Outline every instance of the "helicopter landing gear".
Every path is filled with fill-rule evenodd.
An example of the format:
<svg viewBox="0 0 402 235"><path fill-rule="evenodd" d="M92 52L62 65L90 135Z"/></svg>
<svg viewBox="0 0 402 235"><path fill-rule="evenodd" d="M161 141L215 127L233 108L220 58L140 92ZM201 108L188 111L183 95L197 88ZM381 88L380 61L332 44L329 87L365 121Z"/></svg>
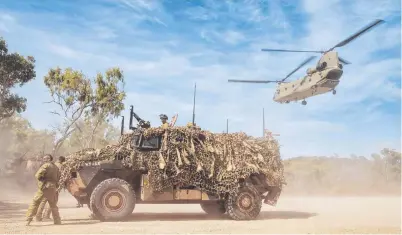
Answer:
<svg viewBox="0 0 402 235"><path fill-rule="evenodd" d="M332 91L333 95L336 95L336 90L334 90Z"/></svg>
<svg viewBox="0 0 402 235"><path fill-rule="evenodd" d="M306 105L307 103L304 99L302 102L302 105Z"/></svg>

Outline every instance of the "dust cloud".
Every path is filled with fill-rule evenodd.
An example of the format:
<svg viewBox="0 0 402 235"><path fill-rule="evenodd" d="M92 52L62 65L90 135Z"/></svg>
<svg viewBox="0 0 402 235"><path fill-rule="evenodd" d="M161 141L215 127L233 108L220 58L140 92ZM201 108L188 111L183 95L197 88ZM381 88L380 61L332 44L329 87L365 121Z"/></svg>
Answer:
<svg viewBox="0 0 402 235"><path fill-rule="evenodd" d="M384 196L388 195L397 196L401 196L401 185L400 168L395 170L387 167L384 161L375 161L364 157L354 158L320 157L302 157L285 160L285 176L287 183L284 187L283 194L291 196L378 196Z"/></svg>
<svg viewBox="0 0 402 235"><path fill-rule="evenodd" d="M194 204L184 205L153 205L139 204L135 206L132 216L121 222L101 222L90 217L91 213L87 207L77 208L75 199L65 191L61 192L58 205L62 220L63 226L53 226L51 221L35 222L29 227L24 226L25 215L28 205L31 201L36 189L36 183L31 172L24 182L13 178L2 177L0 181L1 190L0 197L0 233L50 233L55 234L64 233L99 233L103 234L112 233L208 233L212 234L221 233L245 233L249 234L274 233L326 233L371 234L376 233L401 234L401 208L400 185L393 174L384 175L378 168L378 163L365 159L298 158L285 161L285 168L288 184L284 186L283 192L275 208L264 204L259 217L252 221L232 221L226 215L219 217L205 214L199 205Z"/></svg>

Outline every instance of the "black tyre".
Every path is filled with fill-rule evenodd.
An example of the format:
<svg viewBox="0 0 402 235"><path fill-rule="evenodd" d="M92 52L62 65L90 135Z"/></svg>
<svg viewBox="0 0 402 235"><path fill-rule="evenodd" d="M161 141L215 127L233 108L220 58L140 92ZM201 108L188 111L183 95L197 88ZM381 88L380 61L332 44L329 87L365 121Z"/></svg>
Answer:
<svg viewBox="0 0 402 235"><path fill-rule="evenodd" d="M235 220L252 220L256 218L259 214L261 210L262 205L262 201L261 197L259 193L254 186L248 185L250 186L245 186L239 189L238 193L234 195L229 195L225 203L225 206L229 216Z"/></svg>
<svg viewBox="0 0 402 235"><path fill-rule="evenodd" d="M133 213L136 201L135 193L131 186L126 181L116 178L112 178L103 181L99 184L96 187L93 191L90 198L90 208L93 213L95 217L102 221L111 220L119 220L123 219Z"/></svg>
<svg viewBox="0 0 402 235"><path fill-rule="evenodd" d="M202 210L208 214L213 215L222 215L226 213L226 211L224 203L220 202L218 203L204 203L200 204Z"/></svg>
<svg viewBox="0 0 402 235"><path fill-rule="evenodd" d="M96 220L98 220L102 222L105 221L105 218L101 216L101 215L95 207L95 213L92 208L90 209L92 213L90 214L90 218Z"/></svg>

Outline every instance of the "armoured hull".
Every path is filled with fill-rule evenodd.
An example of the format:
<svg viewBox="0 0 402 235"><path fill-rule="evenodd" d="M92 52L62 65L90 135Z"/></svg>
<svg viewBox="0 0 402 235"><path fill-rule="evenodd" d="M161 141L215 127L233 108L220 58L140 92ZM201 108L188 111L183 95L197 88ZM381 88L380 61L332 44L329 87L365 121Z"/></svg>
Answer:
<svg viewBox="0 0 402 235"><path fill-rule="evenodd" d="M191 128L175 127L165 128L150 128L129 134L123 135L118 145L97 150L91 149L79 151L75 156L69 157L62 172L62 182L67 182L66 186L69 192L83 204L87 204L96 217L100 219L122 219L132 213L135 204L200 204L204 211L208 213L218 213L223 214L227 212L232 219L241 220L255 219L261 208L262 199L266 204L275 205L284 184L283 167L275 140L257 139L251 139L243 133L223 134L215 134ZM237 153L229 158L219 157L226 152L229 147ZM243 207L250 212L236 211L236 207ZM230 161L229 166L224 167L225 161ZM243 169L235 172L235 168ZM249 156L241 155L240 153L251 155ZM178 147L177 142L182 143Z"/></svg>

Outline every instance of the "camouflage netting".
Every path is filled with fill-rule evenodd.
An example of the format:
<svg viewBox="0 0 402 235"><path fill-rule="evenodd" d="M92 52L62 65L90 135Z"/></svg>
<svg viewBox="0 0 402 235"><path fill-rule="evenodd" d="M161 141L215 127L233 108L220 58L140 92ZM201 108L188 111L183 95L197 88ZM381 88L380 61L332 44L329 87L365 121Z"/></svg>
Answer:
<svg viewBox="0 0 402 235"><path fill-rule="evenodd" d="M207 131L185 127L172 127L167 129L153 128L142 130L146 138L162 136L162 146L160 151L141 152L132 148L131 143L134 133L139 133L139 129L132 133L123 135L117 145L111 145L101 149L86 149L73 154L67 157L66 164L62 171L61 186L70 179L70 172L76 170L81 166L106 160L121 159L125 167L135 170L144 167L148 169L149 183L154 192L160 192L173 185L180 186L198 186L211 193L234 193L237 189L237 179L246 178L254 173L265 173L268 185L281 187L284 182L283 167L279 152L279 145L275 139L255 138L248 136L244 133L216 134Z"/></svg>

